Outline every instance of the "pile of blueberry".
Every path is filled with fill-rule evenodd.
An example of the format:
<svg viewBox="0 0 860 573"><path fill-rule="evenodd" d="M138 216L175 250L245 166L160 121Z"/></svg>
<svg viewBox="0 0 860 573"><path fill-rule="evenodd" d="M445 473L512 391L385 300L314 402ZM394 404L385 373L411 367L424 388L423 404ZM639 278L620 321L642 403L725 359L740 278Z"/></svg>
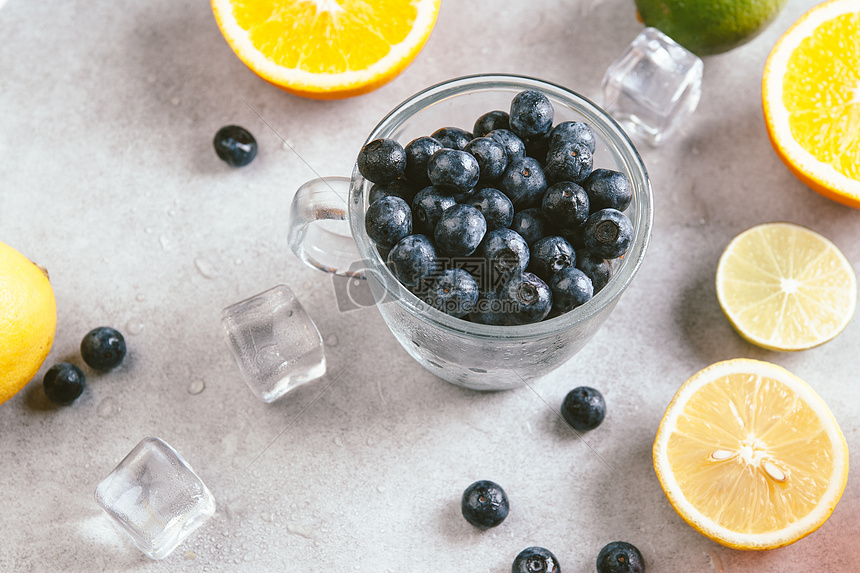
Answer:
<svg viewBox="0 0 860 573"><path fill-rule="evenodd" d="M359 172L372 183L365 220L367 234L382 253L396 278L426 303L450 315L483 324L510 325L534 323L569 311L587 302L606 285L613 271L609 261L624 255L633 239L633 226L624 212L631 202L633 189L625 173L592 166L597 138L588 123L570 120L553 126L554 109L548 97L536 90L526 90L514 96L509 111L490 111L477 119L471 133L457 127L443 127L429 136L420 136L404 146L392 139L376 139L363 146L357 161Z"/></svg>

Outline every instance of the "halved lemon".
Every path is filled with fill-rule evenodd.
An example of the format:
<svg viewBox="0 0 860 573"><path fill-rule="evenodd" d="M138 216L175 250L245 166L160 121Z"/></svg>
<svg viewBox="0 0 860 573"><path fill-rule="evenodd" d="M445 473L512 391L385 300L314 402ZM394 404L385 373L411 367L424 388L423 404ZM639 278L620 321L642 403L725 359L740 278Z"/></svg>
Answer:
<svg viewBox="0 0 860 573"><path fill-rule="evenodd" d="M735 237L725 249L718 264L716 275L716 292L720 306L731 323L744 338L757 345L772 350L795 351L815 347L832 339L844 329L852 317L856 306L857 288L854 270L839 249L826 238L805 227L789 223L768 223L753 227Z"/></svg>
<svg viewBox="0 0 860 573"><path fill-rule="evenodd" d="M781 367L770 363L745 359L737 359L717 363L695 374L680 387L662 419L653 448L654 465L658 479L671 504L681 517L702 534L728 547L751 550L772 549L790 544L818 529L832 513L845 488L848 472L848 447L838 424L825 403L807 383Z"/></svg>
<svg viewBox="0 0 860 573"><path fill-rule="evenodd" d="M853 207L860 208L860 41L860 0L831 0L815 7L801 17L780 39L771 52L765 66L762 85L764 116L769 136L776 152L793 173L807 185L824 196Z"/></svg>
<svg viewBox="0 0 860 573"><path fill-rule="evenodd" d="M217 23L229 45L241 60L260 77L294 94L319 99L337 99L366 93L393 79L415 58L427 40L435 23L441 0L212 0L212 7Z"/></svg>

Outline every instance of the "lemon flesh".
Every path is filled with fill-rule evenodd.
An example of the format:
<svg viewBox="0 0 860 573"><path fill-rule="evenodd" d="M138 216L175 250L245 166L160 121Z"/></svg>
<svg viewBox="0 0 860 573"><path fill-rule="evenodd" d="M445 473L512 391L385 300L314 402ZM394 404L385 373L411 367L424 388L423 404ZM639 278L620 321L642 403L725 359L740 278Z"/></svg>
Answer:
<svg viewBox="0 0 860 573"><path fill-rule="evenodd" d="M718 363L697 373L680 388L662 420L654 446L655 470L668 499L680 516L701 533L726 546L742 549L770 549L790 544L817 529L831 514L845 487L848 470L847 444L837 422L821 398L802 380L778 366L760 361L740 359Z"/></svg>

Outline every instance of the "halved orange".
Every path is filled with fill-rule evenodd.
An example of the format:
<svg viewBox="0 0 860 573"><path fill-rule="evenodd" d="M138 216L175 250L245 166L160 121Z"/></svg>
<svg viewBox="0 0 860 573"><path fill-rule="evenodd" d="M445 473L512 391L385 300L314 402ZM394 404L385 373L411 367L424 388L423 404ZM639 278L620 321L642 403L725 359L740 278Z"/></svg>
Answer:
<svg viewBox="0 0 860 573"><path fill-rule="evenodd" d="M778 41L766 62L762 83L764 115L769 137L779 157L799 179L814 190L831 199L860 209L860 40L860 0L831 0L815 7L802 16Z"/></svg>
<svg viewBox="0 0 860 573"><path fill-rule="evenodd" d="M846 486L849 464L847 443L836 420L823 400L806 382L778 365L744 358L716 363L698 372L680 387L661 421L653 449L655 471L668 500L681 517L700 533L728 547L750 550L772 549L790 544L818 529L832 513Z"/></svg>
<svg viewBox="0 0 860 573"><path fill-rule="evenodd" d="M409 65L425 44L434 26L441 0L212 0L212 7L217 23L229 45L241 60L260 77L291 93L317 99L337 99L366 93L391 80Z"/></svg>

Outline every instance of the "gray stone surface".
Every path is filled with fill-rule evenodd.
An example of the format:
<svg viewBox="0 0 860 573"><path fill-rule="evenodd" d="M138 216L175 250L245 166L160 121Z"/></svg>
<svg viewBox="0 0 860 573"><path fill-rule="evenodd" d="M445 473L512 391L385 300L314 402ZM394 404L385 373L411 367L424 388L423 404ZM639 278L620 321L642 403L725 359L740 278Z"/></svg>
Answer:
<svg viewBox="0 0 860 573"><path fill-rule="evenodd" d="M431 84L460 75L490 71L531 75L562 84L598 101L602 73L641 29L631 0L444 2L435 30L421 56L400 77L369 95L325 103L295 98L265 83L243 66L222 39L206 1L94 2L9 0L0 12L0 239L49 268L58 303L58 335L46 365L22 393L0 407L0 570L5 572L80 571L506 571L521 548L538 544L554 551L567 573L591 573L598 550L608 541L627 540L641 548L651 572L856 572L856 540L860 534L860 481L855 470L832 517L819 531L787 548L763 553L738 552L713 543L687 526L667 503L652 469L651 446L661 415L678 386L697 370L720 359L750 357L774 361L806 379L827 401L845 433L853 457L860 453L859 321L821 348L794 354L770 353L745 343L732 329L715 301L714 272L721 250L736 233L761 222L784 220L812 227L836 242L856 269L860 263L860 212L829 201L800 184L779 161L766 137L760 102L760 77L769 48L813 0L792 1L767 32L739 50L706 59L701 107L680 134L659 149L641 148L656 191L653 241L640 273L603 329L576 358L532 387L490 395L466 391L432 377L401 349L373 307L339 313L330 277L304 267L287 248L286 223L291 196L299 185L317 174L348 174L367 133L397 102ZM150 561L113 527L92 498L96 485L145 436L159 436L190 462L219 502L215 517L163 562ZM246 388L221 336L220 309L280 283L289 284L318 325L327 346L329 376L272 405L262 404ZM82 365L77 348L84 333L99 325L112 325L125 333L130 353L121 369L105 374L88 373L88 390L74 405L57 409L44 398L40 377L51 364L64 359ZM502 483L511 498L511 517L495 530L480 532L461 519L458 500L464 488L478 478ZM568 389L586 383L603 390L609 409L603 426L579 439L554 415ZM216 159L210 139L227 123L241 123L256 135L261 149L253 165L237 171ZM288 150L251 107L296 150Z"/></svg>

